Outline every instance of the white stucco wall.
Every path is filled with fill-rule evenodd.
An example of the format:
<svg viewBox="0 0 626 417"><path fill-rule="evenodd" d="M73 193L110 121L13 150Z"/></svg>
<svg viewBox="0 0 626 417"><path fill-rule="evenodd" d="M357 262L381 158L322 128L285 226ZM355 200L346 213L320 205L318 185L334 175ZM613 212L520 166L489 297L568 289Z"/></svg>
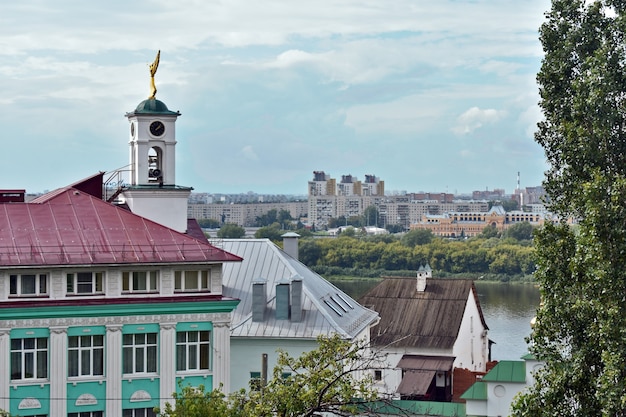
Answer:
<svg viewBox="0 0 626 417"><path fill-rule="evenodd" d="M283 350L293 357L298 357L303 353L317 348L317 341L312 339L273 339L251 338L231 337L231 393L243 388L249 390L250 372L261 372L262 366L262 356L264 353L268 355L268 378L271 378L273 370L276 365L278 355L277 351L279 348Z"/></svg>
<svg viewBox="0 0 626 417"><path fill-rule="evenodd" d="M268 379L272 377L273 370L276 365L278 356L278 349L285 351L292 357L298 357L305 353L317 348L318 344L316 339L295 338L289 339L283 339L248 337L231 337L230 350L231 348L231 393L244 388L249 390L250 372L261 372L262 364L262 356L264 353L268 355ZM355 343L362 343L364 347L368 345L370 332L369 327L366 327L362 332L354 337ZM360 378L363 374L359 372L354 374L354 378ZM364 355L369 355L371 352L364 350ZM368 370L364 372L371 372Z"/></svg>
<svg viewBox="0 0 626 417"><path fill-rule="evenodd" d="M468 369L474 371L485 372L488 359L488 337L487 332L481 321L478 306L471 290L470 290L463 318L461 324L458 336L453 349L453 354L456 358L455 363L455 367Z"/></svg>
<svg viewBox="0 0 626 417"><path fill-rule="evenodd" d="M515 395L523 389L526 385L522 383L510 383L496 382L492 383L489 381L487 391L487 407L488 411L487 416L506 416L510 415L512 401Z"/></svg>

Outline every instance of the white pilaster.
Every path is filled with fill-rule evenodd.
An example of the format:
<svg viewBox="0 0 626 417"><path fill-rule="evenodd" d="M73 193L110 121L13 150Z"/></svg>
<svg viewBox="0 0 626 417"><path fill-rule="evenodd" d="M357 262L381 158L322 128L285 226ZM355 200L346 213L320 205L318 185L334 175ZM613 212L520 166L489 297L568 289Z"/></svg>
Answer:
<svg viewBox="0 0 626 417"><path fill-rule="evenodd" d="M176 390L176 341L175 337L176 333L176 323L160 323L160 378L160 405L161 409L165 409L165 403L168 402L174 406L174 400L172 395Z"/></svg>
<svg viewBox="0 0 626 417"><path fill-rule="evenodd" d="M50 392L50 414L56 416L62 416L67 415L67 387L66 383L67 377L67 351L68 347L67 334L67 326L50 326L49 366Z"/></svg>
<svg viewBox="0 0 626 417"><path fill-rule="evenodd" d="M0 331L0 363L4 363L7 370L2 378L0 378L0 409L5 410L10 410L10 404L9 400L10 392L10 366L7 364L10 364L10 328L2 328Z"/></svg>
<svg viewBox="0 0 626 417"><path fill-rule="evenodd" d="M106 377L107 381L106 388L106 413L107 417L122 417L122 406L121 402L122 394L122 324L106 325L106 345L105 349L106 355Z"/></svg>
<svg viewBox="0 0 626 417"><path fill-rule="evenodd" d="M222 390L225 394L230 392L230 322L213 322L214 344L213 371L213 388L219 388L222 384Z"/></svg>

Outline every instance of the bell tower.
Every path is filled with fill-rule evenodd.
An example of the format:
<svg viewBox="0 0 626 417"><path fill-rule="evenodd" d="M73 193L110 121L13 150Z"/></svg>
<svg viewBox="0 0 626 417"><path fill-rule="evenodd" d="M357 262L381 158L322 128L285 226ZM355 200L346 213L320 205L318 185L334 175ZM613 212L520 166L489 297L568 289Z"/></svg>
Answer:
<svg viewBox="0 0 626 417"><path fill-rule="evenodd" d="M163 101L155 99L156 91L154 79L160 59L160 50L150 67L151 84L151 93L148 99L141 101L134 111L126 113L130 126L130 175L129 184L121 194L122 201L127 204L132 212L184 233L187 229L187 200L193 188L176 186L176 165L175 160L176 136L175 125L180 112L170 111Z"/></svg>
<svg viewBox="0 0 626 417"><path fill-rule="evenodd" d="M130 159L131 173L130 184L134 186L159 184L163 186L175 184L175 149L176 145L175 124L181 113L170 111L162 101L155 99L148 99L141 102L135 110L126 114L130 124Z"/></svg>

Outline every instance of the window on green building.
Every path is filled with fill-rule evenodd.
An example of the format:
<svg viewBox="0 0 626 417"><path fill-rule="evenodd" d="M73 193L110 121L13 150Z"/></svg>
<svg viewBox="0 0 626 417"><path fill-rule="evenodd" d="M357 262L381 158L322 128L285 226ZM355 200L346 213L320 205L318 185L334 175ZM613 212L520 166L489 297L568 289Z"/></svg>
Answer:
<svg viewBox="0 0 626 417"><path fill-rule="evenodd" d="M136 409L124 409L122 412L122 417L156 417L156 413L154 412L153 408L140 408Z"/></svg>
<svg viewBox="0 0 626 417"><path fill-rule="evenodd" d="M210 370L210 331L183 331L176 334L176 345L177 371Z"/></svg>
<svg viewBox="0 0 626 417"><path fill-rule="evenodd" d="M157 350L157 333L142 333L138 334L123 334L123 374L152 373L157 372L157 365L158 361Z"/></svg>
<svg viewBox="0 0 626 417"><path fill-rule="evenodd" d="M104 373L104 335L85 335L83 336L70 336L68 339L68 376L72 377L83 376L102 376Z"/></svg>
<svg viewBox="0 0 626 417"><path fill-rule="evenodd" d="M20 339L11 339L11 380L44 379L48 378L48 338L22 338Z"/></svg>

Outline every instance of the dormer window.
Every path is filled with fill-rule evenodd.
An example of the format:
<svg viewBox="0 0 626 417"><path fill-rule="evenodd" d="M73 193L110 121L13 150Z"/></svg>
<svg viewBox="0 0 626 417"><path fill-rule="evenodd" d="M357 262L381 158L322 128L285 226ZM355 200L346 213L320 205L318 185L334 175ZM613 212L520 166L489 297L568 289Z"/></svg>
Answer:
<svg viewBox="0 0 626 417"><path fill-rule="evenodd" d="M10 296L21 297L29 297L46 296L48 295L47 274L22 274L18 275L10 275Z"/></svg>
<svg viewBox="0 0 626 417"><path fill-rule="evenodd" d="M136 293L157 292L157 281L158 271L129 271L127 272L123 272L122 277L122 291L125 293Z"/></svg>
<svg viewBox="0 0 626 417"><path fill-rule="evenodd" d="M66 286L68 295L80 295L99 294L103 293L103 272L80 272L76 273L67 273L67 284Z"/></svg>
<svg viewBox="0 0 626 417"><path fill-rule="evenodd" d="M209 291L210 291L210 270L186 270L184 271L175 271L175 291L180 292Z"/></svg>

